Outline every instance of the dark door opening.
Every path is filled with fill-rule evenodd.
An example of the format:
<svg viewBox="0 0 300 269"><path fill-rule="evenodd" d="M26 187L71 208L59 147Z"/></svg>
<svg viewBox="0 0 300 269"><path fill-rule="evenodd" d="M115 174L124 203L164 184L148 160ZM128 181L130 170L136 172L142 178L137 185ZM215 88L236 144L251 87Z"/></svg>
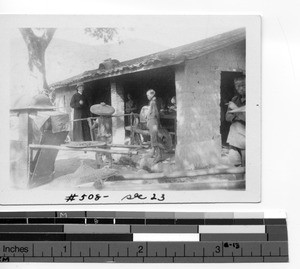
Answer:
<svg viewBox="0 0 300 269"><path fill-rule="evenodd" d="M161 105L160 103L161 109L166 109L169 104L172 97L176 95L175 88L175 72L173 67L166 67L150 70L124 75L121 79L122 84L124 88L125 103L128 100L127 95L129 94L135 102L137 107L136 111L138 114L141 108L149 103L149 101L146 96L147 89L155 89L157 98L160 99Z"/></svg>
<svg viewBox="0 0 300 269"><path fill-rule="evenodd" d="M168 108L171 104L171 99L176 96L175 85L175 72L173 67L166 67L162 68L140 72L135 73L127 75L122 78L122 85L124 86L125 106L126 109L126 103L128 100L128 95L130 95L136 105L136 109L134 112L139 114L143 106L147 106L149 104L149 100L147 99L146 94L147 90L152 89L156 90L157 101L158 107L161 111L161 122L162 126L170 131L173 128L172 132L175 132L174 127L174 121L168 120L166 115L164 114L168 114Z"/></svg>
<svg viewBox="0 0 300 269"><path fill-rule="evenodd" d="M105 104L111 105L111 94L110 83L109 79L104 79L102 80L97 80L86 83L85 84L85 88L84 93L87 98L89 102L90 107L91 106L95 104L99 104L102 102L107 103ZM98 116L96 115L91 115L94 116Z"/></svg>
<svg viewBox="0 0 300 269"><path fill-rule="evenodd" d="M234 83L234 79L243 75L243 73L241 72L231 72L223 71L225 72L221 72L221 100L220 104L221 110L221 125L220 130L222 142L223 147L227 145L226 141L229 131L230 126L230 122L227 122L225 118L228 106L228 102L233 98L236 93Z"/></svg>
<svg viewBox="0 0 300 269"><path fill-rule="evenodd" d="M175 144L176 138L176 111L169 109L172 104L171 101L172 97L176 98L175 81L175 71L173 66L165 67L125 75L120 78L120 81L124 88L125 106L125 112L126 110L126 104L129 100L128 95L131 97L135 105L134 113L140 114L143 107L149 105L149 101L146 96L147 89L155 89L156 93L158 109L160 110L160 123L163 129L167 130L173 140L173 144ZM140 125L142 128L146 128L145 117L140 117ZM125 120L125 124L128 128L130 124L129 117L128 116ZM129 131L126 135L130 135Z"/></svg>

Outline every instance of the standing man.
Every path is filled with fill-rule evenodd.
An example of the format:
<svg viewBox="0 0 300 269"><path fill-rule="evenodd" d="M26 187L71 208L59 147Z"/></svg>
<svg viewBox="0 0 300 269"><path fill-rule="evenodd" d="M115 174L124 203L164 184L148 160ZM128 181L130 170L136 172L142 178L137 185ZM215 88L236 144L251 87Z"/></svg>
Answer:
<svg viewBox="0 0 300 269"><path fill-rule="evenodd" d="M157 103L155 95L156 94L154 90L150 89L151 90L148 90L146 94L149 101L149 109L147 117L147 126L149 130L150 134L151 141L151 145L154 155L154 160L153 162L154 164L159 162L162 161L162 154L160 146L159 148L158 135L158 130L160 122L159 113L157 106Z"/></svg>
<svg viewBox="0 0 300 269"><path fill-rule="evenodd" d="M74 110L74 120L87 118L90 117L89 104L87 99L83 94L84 89L84 85L83 83L79 83L78 85L77 83L77 91L78 92L73 95L71 100L70 105ZM74 121L73 124L73 141L90 141L91 139L90 130L89 125L87 120L80 120L78 121Z"/></svg>
<svg viewBox="0 0 300 269"><path fill-rule="evenodd" d="M231 147L231 149L236 151L240 154L241 160L241 165L245 167L245 147L246 143L245 136L245 130L246 126L245 119L246 94L245 81L245 76L239 77L234 79L234 83L235 87L237 93L228 104L228 109L226 115L226 120L231 123L231 124L227 140L227 142Z"/></svg>

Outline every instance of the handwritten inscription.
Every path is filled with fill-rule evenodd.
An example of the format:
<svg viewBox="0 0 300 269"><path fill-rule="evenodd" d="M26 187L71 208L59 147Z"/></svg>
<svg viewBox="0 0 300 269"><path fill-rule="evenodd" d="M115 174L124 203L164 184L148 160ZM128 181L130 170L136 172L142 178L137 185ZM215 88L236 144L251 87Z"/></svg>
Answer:
<svg viewBox="0 0 300 269"><path fill-rule="evenodd" d="M160 202L165 200L165 194L162 194L158 195L155 193L154 193L150 196L144 196L143 194L137 193L133 193L135 194L129 194L125 196L121 199L121 201L126 200L146 200L146 199L150 200L154 201L152 200L160 201Z"/></svg>
<svg viewBox="0 0 300 269"><path fill-rule="evenodd" d="M94 194L94 193L79 194L75 193L72 193L66 196L65 197L65 201L66 203L79 202L95 202L100 201L106 199L110 197L109 195L101 195L98 193ZM162 194L153 193L149 195L147 195L140 193L130 193L121 198L121 201L134 201L132 200L139 201L144 201L142 200L149 201L156 201L160 202L164 201L166 197L164 193Z"/></svg>
<svg viewBox="0 0 300 269"><path fill-rule="evenodd" d="M107 198L110 196L108 195L101 195L97 193L98 194L85 194L79 195L75 193L73 194L71 194L65 197L65 201L68 202L73 202L77 201L81 202L86 201L99 201L101 199Z"/></svg>
<svg viewBox="0 0 300 269"><path fill-rule="evenodd" d="M229 242L225 242L224 244L224 248L228 248L231 247L237 249L241 248L240 247L239 243L234 243L230 242L229 244Z"/></svg>

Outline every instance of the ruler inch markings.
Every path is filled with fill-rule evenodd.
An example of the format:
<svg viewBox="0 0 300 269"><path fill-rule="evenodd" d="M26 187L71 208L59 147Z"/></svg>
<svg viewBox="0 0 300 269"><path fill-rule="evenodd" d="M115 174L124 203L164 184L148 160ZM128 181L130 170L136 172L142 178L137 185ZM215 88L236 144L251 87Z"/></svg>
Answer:
<svg viewBox="0 0 300 269"><path fill-rule="evenodd" d="M286 218L273 214L263 216L261 212L235 214L230 212L210 212L194 214L190 212L186 213L160 212L132 212L96 212L58 211L54 212L43 212L39 217L39 212L8 212L7 216L0 214L0 261L23 262L62 262L114 262L118 263L137 262L163 262L167 263L184 262L238 262L288 262L288 239Z"/></svg>
<svg viewBox="0 0 300 269"><path fill-rule="evenodd" d="M228 261L228 259L221 260L217 257L222 257L227 258L226 254L224 250L224 244L223 240L218 242L205 242L203 243L199 242L198 244L203 246L202 251L202 255L199 253L193 252L193 255L188 255L186 252L186 242L181 243L182 250L182 254L177 253L178 246L181 242L167 242L162 246L163 252L159 252L156 245L161 245L161 242L152 242L151 245L152 249L152 253L155 252L155 255L148 253L150 249L148 246L148 242L139 242L144 244L146 252L146 257L170 257L173 259L178 256L181 257L202 257L210 259L204 259L208 262L212 262L212 258L217 258L216 262ZM258 260L257 257L276 257L271 260L267 258L264 259L273 262L278 261L284 262L288 260L288 255L282 255L281 250L281 245L287 245L287 242L260 242L259 246L261 249L261 255L253 255L252 250L250 255L242 255L235 253L231 248L230 252L232 257L244 257L244 260L240 259L241 262L252 261ZM108 241L107 246L109 250L109 254L108 257L134 257L133 252L129 252L130 245L132 243L120 242L125 246L127 251L126 256L118 250L116 255L112 255L110 246L111 245ZM50 257L54 257L55 261L61 261L58 257L61 252L58 253L56 248L54 252L54 248L59 244L66 245L62 242L51 242L53 245L50 246L51 252ZM88 247L88 253L79 252L79 255L73 255L71 248L69 257L83 257L83 258L92 256L90 251L91 247L89 244L93 242L84 242ZM212 252L212 249L219 244L222 248L220 256L216 256L217 252ZM272 249L278 247L278 252L273 254ZM253 244L253 242L238 242L241 244ZM27 256L23 253L21 257L25 257L24 261L30 261L25 259L29 256ZM43 252L41 256L33 255L29 257L37 257L35 258L43 257ZM241 254L244 254L244 246L241 246ZM63 261L67 261L68 256L65 256ZM208 247L210 248L209 252L205 252ZM73 242L69 242L70 246L71 246ZM118 245L117 242L112 244ZM29 243L34 245L36 243ZM17 245L20 242L16 242ZM73 259L68 261L73 261ZM173 247L173 250L170 248ZM75 261L79 261L78 259Z"/></svg>

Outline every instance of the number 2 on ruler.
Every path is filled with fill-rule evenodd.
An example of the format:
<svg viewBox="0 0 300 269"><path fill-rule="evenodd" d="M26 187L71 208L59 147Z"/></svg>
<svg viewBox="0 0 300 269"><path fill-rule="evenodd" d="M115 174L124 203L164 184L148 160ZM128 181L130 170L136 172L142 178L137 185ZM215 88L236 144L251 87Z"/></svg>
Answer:
<svg viewBox="0 0 300 269"><path fill-rule="evenodd" d="M136 253L140 254L143 254L143 246L138 246L138 252Z"/></svg>

